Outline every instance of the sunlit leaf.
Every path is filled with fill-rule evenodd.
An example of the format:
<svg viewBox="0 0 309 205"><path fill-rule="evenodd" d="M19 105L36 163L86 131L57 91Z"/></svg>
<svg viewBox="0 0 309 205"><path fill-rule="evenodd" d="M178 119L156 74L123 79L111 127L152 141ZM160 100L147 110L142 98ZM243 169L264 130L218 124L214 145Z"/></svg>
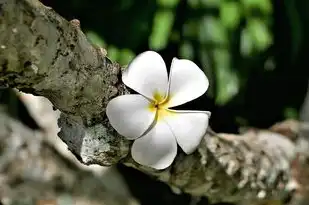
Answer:
<svg viewBox="0 0 309 205"><path fill-rule="evenodd" d="M203 5L209 7L219 7L220 5L221 3L222 5L223 0L200 0L202 4Z"/></svg>
<svg viewBox="0 0 309 205"><path fill-rule="evenodd" d="M241 0L242 5L243 3L244 9L248 12L250 12L253 8L258 9L265 14L271 14L272 12L272 5L271 0Z"/></svg>
<svg viewBox="0 0 309 205"><path fill-rule="evenodd" d="M199 8L200 6L200 0L188 0L188 5L192 8Z"/></svg>
<svg viewBox="0 0 309 205"><path fill-rule="evenodd" d="M158 50L165 48L168 42L168 39L170 35L174 19L174 16L172 11L168 10L162 10L157 12L154 18L153 28L152 29L152 33L149 39L149 46L151 49Z"/></svg>
<svg viewBox="0 0 309 205"><path fill-rule="evenodd" d="M227 43L227 34L226 29L222 24L219 19L210 16L208 17L204 17L201 21L199 33L199 39L201 43L206 43L210 42L217 43Z"/></svg>
<svg viewBox="0 0 309 205"><path fill-rule="evenodd" d="M85 33L87 37L92 43L101 47L104 47L105 45L105 43L103 39L95 32L91 31L88 31Z"/></svg>
<svg viewBox="0 0 309 205"><path fill-rule="evenodd" d="M129 64L129 63L135 56L135 55L131 50L127 49L122 49L119 54L118 60L121 65L125 65Z"/></svg>
<svg viewBox="0 0 309 205"><path fill-rule="evenodd" d="M263 50L267 47L268 47L271 42L272 44L272 36L266 24L266 23L259 19L249 19L247 25L248 31L250 34L254 43L255 47L259 50Z"/></svg>
<svg viewBox="0 0 309 205"><path fill-rule="evenodd" d="M240 44L240 51L243 56L249 56L252 52L254 47L253 43L254 44L252 40L252 37L248 31L248 29L246 28L244 29L243 29L241 33Z"/></svg>
<svg viewBox="0 0 309 205"><path fill-rule="evenodd" d="M239 89L239 80L236 72L231 67L230 59L230 55L227 49L215 49L214 53L214 57L216 74L216 80L217 90L216 103L219 104L225 104L230 100L238 93Z"/></svg>
<svg viewBox="0 0 309 205"><path fill-rule="evenodd" d="M180 49L180 57L188 59L193 59L194 57L194 51L192 46L190 42L185 42L181 44Z"/></svg>
<svg viewBox="0 0 309 205"><path fill-rule="evenodd" d="M113 61L117 61L119 56L119 49L111 45L111 46L108 47L107 51L108 55L107 56Z"/></svg>
<svg viewBox="0 0 309 205"><path fill-rule="evenodd" d="M157 0L157 2L160 6L172 8L176 7L179 2L179 0Z"/></svg>
<svg viewBox="0 0 309 205"><path fill-rule="evenodd" d="M238 26L240 20L241 14L240 6L238 2L225 2L220 5L220 16L222 24L226 27L232 29L236 28L236 26Z"/></svg>

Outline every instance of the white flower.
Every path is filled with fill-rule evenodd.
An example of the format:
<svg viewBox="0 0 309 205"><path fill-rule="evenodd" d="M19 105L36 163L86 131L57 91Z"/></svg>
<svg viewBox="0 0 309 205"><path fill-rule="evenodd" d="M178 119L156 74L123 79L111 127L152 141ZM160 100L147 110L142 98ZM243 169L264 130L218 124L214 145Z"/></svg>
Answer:
<svg viewBox="0 0 309 205"><path fill-rule="evenodd" d="M123 95L116 97L109 102L107 106L106 113L113 128L121 135L131 140L135 140L132 146L131 153L133 159L140 164L157 169L164 169L171 165L177 154L177 143L185 153L189 154L196 150L207 129L210 113L206 111L184 111L172 110L171 108L193 100L199 97L205 93L209 85L209 81L203 72L196 64L188 60L174 58L171 65L169 79L164 61L160 55L153 51L146 51L135 58L130 64L122 76L123 83L140 94Z"/></svg>

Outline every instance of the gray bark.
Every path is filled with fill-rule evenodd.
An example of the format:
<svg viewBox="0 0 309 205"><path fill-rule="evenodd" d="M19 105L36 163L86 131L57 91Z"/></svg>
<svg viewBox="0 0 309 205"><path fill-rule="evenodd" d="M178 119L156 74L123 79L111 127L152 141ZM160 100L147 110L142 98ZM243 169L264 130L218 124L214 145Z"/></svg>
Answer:
<svg viewBox="0 0 309 205"><path fill-rule="evenodd" d="M133 205L134 200L131 197L117 194L109 190L104 183L104 179L96 175L92 172L77 165L65 155L59 151L59 146L56 148L54 143L52 143L48 132L34 131L13 119L8 115L4 106L0 104L0 200L1 204L8 205L8 204L17 205L21 204L26 205L39 204L39 201L48 201L52 204L100 205Z"/></svg>
<svg viewBox="0 0 309 205"><path fill-rule="evenodd" d="M51 9L43 5L38 0L0 0L0 84L16 88L22 91L47 97L62 113L58 123L61 130L58 135L83 164L96 164L107 166L120 162L149 174L170 185L174 190L183 191L194 196L208 196L213 201L245 202L271 198L283 198L288 191L287 186L291 180L290 165L294 158L297 151L295 142L279 133L263 130L249 131L240 136L224 134L216 134L209 129L197 151L191 155L179 154L171 167L163 171L159 171L140 166L133 161L129 153L131 142L118 135L109 124L105 114L105 108L110 99L129 92L120 80L121 68L117 63L112 63L107 57L104 49L91 45L80 29L78 19L68 22Z"/></svg>

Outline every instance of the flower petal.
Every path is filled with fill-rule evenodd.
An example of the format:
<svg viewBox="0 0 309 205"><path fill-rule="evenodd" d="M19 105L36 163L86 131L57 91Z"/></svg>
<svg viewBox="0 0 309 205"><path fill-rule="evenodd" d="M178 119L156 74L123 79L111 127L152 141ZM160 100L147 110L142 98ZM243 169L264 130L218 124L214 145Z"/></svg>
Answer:
<svg viewBox="0 0 309 205"><path fill-rule="evenodd" d="M108 104L106 109L106 113L110 123L115 130L121 135L129 139L135 139L141 136L150 126L153 122L155 118L156 112L149 109L150 101L141 95L135 94L133 95L125 95L119 96L111 100Z"/></svg>
<svg viewBox="0 0 309 205"><path fill-rule="evenodd" d="M127 69L123 72L122 79L123 83L132 89L150 99L156 100L154 98L154 94L158 93L165 96L168 88L168 79L166 67L165 63L162 57L157 53L153 51L146 51L137 56L129 65Z"/></svg>
<svg viewBox="0 0 309 205"><path fill-rule="evenodd" d="M177 145L175 137L169 127L164 121L159 121L161 122L157 122L151 130L143 136L135 140L132 146L131 153L133 159L140 164L151 167L157 169L164 169L171 165L175 158L177 153Z"/></svg>
<svg viewBox="0 0 309 205"><path fill-rule="evenodd" d="M169 79L169 98L168 107L172 107L180 105L193 100L199 97L204 94L207 90L209 85L209 81L203 71L193 62L189 60L181 59L174 58L171 65L171 69Z"/></svg>
<svg viewBox="0 0 309 205"><path fill-rule="evenodd" d="M209 120L211 113L207 111L185 111L167 110L173 113L173 115L167 115L164 119L168 124L176 138L177 142L182 149L186 154L190 154L196 150L206 132L208 126Z"/></svg>

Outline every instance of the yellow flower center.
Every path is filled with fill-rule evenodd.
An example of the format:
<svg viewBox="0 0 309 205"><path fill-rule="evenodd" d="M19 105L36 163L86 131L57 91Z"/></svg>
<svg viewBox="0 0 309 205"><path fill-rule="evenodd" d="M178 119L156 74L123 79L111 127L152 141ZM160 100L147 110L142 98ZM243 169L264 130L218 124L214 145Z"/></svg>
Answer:
<svg viewBox="0 0 309 205"><path fill-rule="evenodd" d="M168 97L166 98L165 96L158 92L155 92L153 96L153 97L155 101L151 102L149 105L149 110L152 112L156 112L156 116L157 120L160 120L168 115L173 115L173 113L169 111L168 110L168 103L169 99Z"/></svg>

